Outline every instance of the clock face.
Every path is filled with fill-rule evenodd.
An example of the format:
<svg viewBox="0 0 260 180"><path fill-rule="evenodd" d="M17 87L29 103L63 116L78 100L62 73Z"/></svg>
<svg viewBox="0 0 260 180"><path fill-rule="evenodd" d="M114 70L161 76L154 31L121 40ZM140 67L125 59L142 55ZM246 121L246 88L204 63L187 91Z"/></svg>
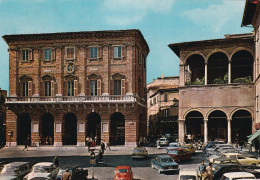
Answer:
<svg viewBox="0 0 260 180"><path fill-rule="evenodd" d="M69 73L73 73L74 71L74 65L72 64L68 64L67 67L67 72Z"/></svg>

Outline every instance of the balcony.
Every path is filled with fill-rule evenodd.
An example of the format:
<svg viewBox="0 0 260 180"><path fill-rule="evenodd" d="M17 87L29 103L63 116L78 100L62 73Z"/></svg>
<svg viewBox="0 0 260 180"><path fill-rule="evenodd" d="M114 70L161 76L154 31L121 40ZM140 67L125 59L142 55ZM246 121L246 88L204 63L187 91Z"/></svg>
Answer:
<svg viewBox="0 0 260 180"><path fill-rule="evenodd" d="M134 103L136 102L145 105L145 100L141 98L137 95L111 95L109 96L66 96L46 97L47 96L39 97L7 97L6 100L5 104L53 104L80 103L129 103Z"/></svg>

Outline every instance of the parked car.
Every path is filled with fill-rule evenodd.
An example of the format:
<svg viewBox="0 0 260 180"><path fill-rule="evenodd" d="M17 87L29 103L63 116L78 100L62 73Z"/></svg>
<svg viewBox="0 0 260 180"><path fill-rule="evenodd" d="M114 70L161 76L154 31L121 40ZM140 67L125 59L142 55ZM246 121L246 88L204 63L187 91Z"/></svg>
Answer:
<svg viewBox="0 0 260 180"><path fill-rule="evenodd" d="M194 169L181 169L179 173L178 180L199 180L198 171Z"/></svg>
<svg viewBox="0 0 260 180"><path fill-rule="evenodd" d="M241 165L233 163L224 163L222 164L213 164L212 169L213 167L213 180L219 180L221 178L224 173L231 172L245 172L244 168Z"/></svg>
<svg viewBox="0 0 260 180"><path fill-rule="evenodd" d="M9 179L13 179L22 180L24 176L30 172L30 169L29 162L13 162L4 165L0 174L0 178L8 180Z"/></svg>
<svg viewBox="0 0 260 180"><path fill-rule="evenodd" d="M194 144L186 144L181 147L185 149L190 153L191 153L191 155L195 153L196 149L193 145Z"/></svg>
<svg viewBox="0 0 260 180"><path fill-rule="evenodd" d="M134 159L141 158L143 159L148 157L148 152L146 148L144 147L137 147L135 148L134 149L132 154L132 158Z"/></svg>
<svg viewBox="0 0 260 180"><path fill-rule="evenodd" d="M224 148L234 149L234 147L232 145L228 144L217 144L211 148L207 148L206 152L207 156L210 156L217 153L215 152L219 152L217 151Z"/></svg>
<svg viewBox="0 0 260 180"><path fill-rule="evenodd" d="M86 180L88 175L88 169L81 166L71 164L67 164L69 165L66 165L59 167L59 171L56 177L56 180L61 180L62 174L67 170L65 169L69 169L69 173L70 172L72 176L71 179L82 180Z"/></svg>
<svg viewBox="0 0 260 180"><path fill-rule="evenodd" d="M116 168L114 180L133 180L133 174L132 170L130 166L117 166Z"/></svg>
<svg viewBox="0 0 260 180"><path fill-rule="evenodd" d="M245 179L256 179L254 175L250 173L246 172L231 172L227 173L223 174L223 175L220 180L230 180Z"/></svg>
<svg viewBox="0 0 260 180"><path fill-rule="evenodd" d="M158 169L158 173L160 173L168 171L179 171L179 165L168 155L158 155L156 158L151 160L151 167L157 169Z"/></svg>
<svg viewBox="0 0 260 180"><path fill-rule="evenodd" d="M50 179L54 179L58 173L59 170L53 163L49 162L41 162L36 164L32 167L32 171L28 174L26 175L24 179L29 180L35 179L38 178L45 178L46 180Z"/></svg>
<svg viewBox="0 0 260 180"><path fill-rule="evenodd" d="M175 148L177 149L173 149L168 151L168 155L172 157L174 160L174 161L179 162L186 160L190 160L191 158L191 153L189 152L187 152L187 150L183 148Z"/></svg>
<svg viewBox="0 0 260 180"><path fill-rule="evenodd" d="M169 144L169 140L166 138L161 138L157 140L157 144L159 144L161 146L167 146Z"/></svg>
<svg viewBox="0 0 260 180"><path fill-rule="evenodd" d="M170 143L168 147L166 148L166 152L167 152L172 149L176 149L176 148L180 147L180 143L176 142L172 142L174 143Z"/></svg>
<svg viewBox="0 0 260 180"><path fill-rule="evenodd" d="M216 158L213 163L217 164L230 163L239 164L236 158L231 158L223 157L219 157L221 158Z"/></svg>
<svg viewBox="0 0 260 180"><path fill-rule="evenodd" d="M259 164L259 160L254 158L247 157L243 155L240 153L226 153L222 155L224 156L223 157L231 158L235 158L238 162L240 164L253 165L257 165ZM216 161L215 159L214 164Z"/></svg>
<svg viewBox="0 0 260 180"><path fill-rule="evenodd" d="M213 141L211 142L210 142L206 145L204 147L202 151L205 153L207 149L207 148L211 148L216 144L225 144L225 142L223 141Z"/></svg>

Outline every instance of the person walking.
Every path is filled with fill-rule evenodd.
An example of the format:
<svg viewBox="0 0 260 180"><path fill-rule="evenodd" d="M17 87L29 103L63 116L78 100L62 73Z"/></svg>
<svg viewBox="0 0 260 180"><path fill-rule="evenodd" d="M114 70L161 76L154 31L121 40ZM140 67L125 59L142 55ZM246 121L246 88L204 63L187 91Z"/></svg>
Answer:
<svg viewBox="0 0 260 180"><path fill-rule="evenodd" d="M24 143L25 145L24 150L23 148L23 152L25 150L29 151L28 146L29 148L30 140L30 136L28 136Z"/></svg>
<svg viewBox="0 0 260 180"><path fill-rule="evenodd" d="M57 167L59 167L59 162L58 155L56 155L53 160L54 165Z"/></svg>
<svg viewBox="0 0 260 180"><path fill-rule="evenodd" d="M101 145L101 150L104 155L105 146L104 142L102 140Z"/></svg>
<svg viewBox="0 0 260 180"><path fill-rule="evenodd" d="M62 174L62 176L61 180L71 180L71 172L70 174L69 169L65 169L67 170Z"/></svg>
<svg viewBox="0 0 260 180"><path fill-rule="evenodd" d="M109 148L107 149L111 150L110 146L110 142L108 140L106 144L106 149Z"/></svg>

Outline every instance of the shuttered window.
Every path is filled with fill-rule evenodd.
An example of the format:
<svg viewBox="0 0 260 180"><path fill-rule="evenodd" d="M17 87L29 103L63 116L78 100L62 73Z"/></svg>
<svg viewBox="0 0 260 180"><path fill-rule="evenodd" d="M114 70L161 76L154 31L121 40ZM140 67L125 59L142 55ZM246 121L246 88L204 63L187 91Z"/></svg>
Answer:
<svg viewBox="0 0 260 180"><path fill-rule="evenodd" d="M51 60L51 56L52 58L51 53L51 49L44 49L44 60Z"/></svg>
<svg viewBox="0 0 260 180"><path fill-rule="evenodd" d="M98 48L96 47L90 47L90 58L92 59L96 59L98 56Z"/></svg>
<svg viewBox="0 0 260 180"><path fill-rule="evenodd" d="M75 48L73 47L67 47L66 50L66 58L69 59L74 59L75 57Z"/></svg>
<svg viewBox="0 0 260 180"><path fill-rule="evenodd" d="M113 53L114 51L114 58L121 58L122 56L122 47L120 46L114 46L113 51L114 49Z"/></svg>
<svg viewBox="0 0 260 180"><path fill-rule="evenodd" d="M25 61L29 60L29 50L22 50L21 52L22 56L22 60Z"/></svg>
<svg viewBox="0 0 260 180"><path fill-rule="evenodd" d="M51 82L49 81L45 81L44 84L44 95L47 96L51 96Z"/></svg>
<svg viewBox="0 0 260 180"><path fill-rule="evenodd" d="M22 96L24 97L28 97L28 82L22 82Z"/></svg>
<svg viewBox="0 0 260 180"><path fill-rule="evenodd" d="M74 96L74 81L67 81L67 95L70 96Z"/></svg>
<svg viewBox="0 0 260 180"><path fill-rule="evenodd" d="M114 95L121 95L121 80L114 80Z"/></svg>
<svg viewBox="0 0 260 180"><path fill-rule="evenodd" d="M97 88L98 90L97 85L97 80L91 80L90 82L91 92L91 96L97 96Z"/></svg>

